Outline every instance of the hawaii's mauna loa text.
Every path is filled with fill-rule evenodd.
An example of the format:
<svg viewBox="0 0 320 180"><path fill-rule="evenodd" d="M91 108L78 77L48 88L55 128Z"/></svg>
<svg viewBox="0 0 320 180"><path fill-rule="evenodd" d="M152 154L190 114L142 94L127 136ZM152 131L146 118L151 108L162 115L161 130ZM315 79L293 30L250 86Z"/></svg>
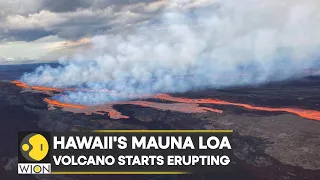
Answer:
<svg viewBox="0 0 320 180"><path fill-rule="evenodd" d="M54 153L52 156L53 163L57 166L143 166L192 166L196 165L207 166L225 166L230 163L230 159L228 155L224 154L224 150L231 150L231 145L228 136L187 136L146 136L141 135L137 136L53 136L52 139L53 151L63 152L68 151L69 153ZM75 154L69 154L71 152L79 152Z"/></svg>

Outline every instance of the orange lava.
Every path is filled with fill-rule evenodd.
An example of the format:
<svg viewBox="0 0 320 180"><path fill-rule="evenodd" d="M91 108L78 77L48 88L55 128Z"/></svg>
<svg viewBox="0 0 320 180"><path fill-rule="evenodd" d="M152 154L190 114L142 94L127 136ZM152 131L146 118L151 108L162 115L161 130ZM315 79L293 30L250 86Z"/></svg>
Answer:
<svg viewBox="0 0 320 180"><path fill-rule="evenodd" d="M201 113L209 111L218 113L222 113L224 111L220 110L206 107L199 107L199 105L197 104L176 103L161 103L145 101L130 101L126 102L121 102L116 104L127 104L136 105L140 106L153 108L161 110L167 110L180 112L189 113Z"/></svg>
<svg viewBox="0 0 320 180"><path fill-rule="evenodd" d="M67 111L69 111L75 113L84 113L88 115L93 114L98 114L102 115L106 114L103 112L108 112L110 118L115 119L126 118L130 118L127 116L125 116L121 114L121 113L114 109L113 108L111 104L104 105L103 107L95 106L86 106L74 104L63 103L58 101L45 98L44 101L52 108L56 107L60 107Z"/></svg>
<svg viewBox="0 0 320 180"><path fill-rule="evenodd" d="M313 110L309 110L294 108L277 108L265 107L253 106L248 104L238 103L229 102L221 100L215 99L192 99L176 97L171 96L167 94L160 94L155 96L154 97L154 98L172 101L175 102L187 103L206 104L207 104L230 105L242 107L249 109L262 111L275 112L286 112L298 115L305 118L316 120L320 120L320 111Z"/></svg>
<svg viewBox="0 0 320 180"><path fill-rule="evenodd" d="M13 80L15 81L10 81L14 84L24 89L39 91L48 94L50 94L54 92L57 93L68 91L75 91L88 92L107 93L110 95L115 96L119 96L127 98L143 98L150 97L150 95L139 96L137 95L130 95L124 94L106 89L97 90L86 88L55 88L43 86L30 86L25 83L22 82L17 80Z"/></svg>
<svg viewBox="0 0 320 180"><path fill-rule="evenodd" d="M14 81L10 81L16 85L25 89L27 89L39 91L46 92L46 93L53 92L61 92L63 91L57 88L55 88L40 86L30 86L20 81L16 80Z"/></svg>
<svg viewBox="0 0 320 180"><path fill-rule="evenodd" d="M129 117L130 116L122 115L122 113L113 108L113 104L104 104L106 105L92 106L87 106L87 108L85 112L84 113L88 115L93 114L97 114L104 115L106 111L107 114L108 112L108 116L113 119L128 119Z"/></svg>
<svg viewBox="0 0 320 180"><path fill-rule="evenodd" d="M111 104L100 105L94 106L88 106L73 104L65 103L50 99L46 98L44 100L51 108L56 107L60 107L64 109L75 113L96 114L103 114L108 113L111 118L115 119L126 118L130 117L123 115L118 111L113 108L113 105L120 104L128 104L135 105L163 110L167 110L188 113L201 113L210 111L217 113L222 113L222 110L205 107L200 107L199 104L206 104L229 105L241 107L248 109L271 112L286 112L290 113L295 114L302 117L314 120L320 120L320 111L312 110L308 110L296 108L277 108L267 107L253 106L249 104L230 102L222 100L214 99L191 99L179 97L174 97L167 94L159 94L151 97L151 98L171 101L174 103L163 103L144 101L132 101L118 102ZM39 91L48 92L55 92L72 91L77 89L60 89L47 87L37 86L30 86L26 84L19 81L11 81L16 85L25 89L31 89ZM98 92L108 92L108 94L117 93L115 92L110 93L110 90L101 90ZM84 89L79 90L91 92L96 90ZM118 95L122 95L118 93Z"/></svg>
<svg viewBox="0 0 320 180"><path fill-rule="evenodd" d="M17 80L13 80L15 81L10 81L16 85L16 86L21 87L25 89L31 88L29 87L30 86Z"/></svg>
<svg viewBox="0 0 320 180"><path fill-rule="evenodd" d="M81 105L70 104L64 103L54 100L48 99L49 98L44 98L44 101L48 103L49 104L50 104L54 106L66 108L71 108L82 109L86 109L86 107Z"/></svg>
<svg viewBox="0 0 320 180"><path fill-rule="evenodd" d="M44 100L49 106L54 107L60 107L67 111L69 111L75 113L84 113L88 115L93 114L97 114L104 115L106 111L111 119L119 119L123 118L126 119L130 117L123 115L118 111L113 108L113 105L125 104L130 105L135 105L163 110L167 110L180 112L187 113L201 113L210 111L213 112L217 113L221 113L224 111L220 110L206 107L201 107L197 104L174 103L162 103L143 101L132 101L118 102L113 104L109 104L90 106L85 106L81 105L64 103L53 100L46 98Z"/></svg>

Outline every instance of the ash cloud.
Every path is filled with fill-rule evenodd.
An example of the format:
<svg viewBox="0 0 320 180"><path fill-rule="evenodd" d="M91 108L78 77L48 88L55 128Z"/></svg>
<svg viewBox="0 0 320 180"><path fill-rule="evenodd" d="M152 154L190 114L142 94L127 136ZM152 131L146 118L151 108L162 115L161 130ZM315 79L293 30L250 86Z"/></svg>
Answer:
<svg viewBox="0 0 320 180"><path fill-rule="evenodd" d="M217 88L240 85L265 83L271 81L277 81L304 76L304 67L319 67L319 58L320 26L318 22L320 17L320 2L314 0L302 1L296 0L290 1L266 0L243 0L240 4L237 0L216 1L212 4L204 7L189 7L191 1L176 0L171 2L161 16L161 23L140 27L128 34L117 34L97 36L93 38L93 48L88 51L75 54L70 60L61 59L59 67L42 66L32 73L25 73L21 80L31 85L40 85L54 87L88 88L93 91L85 92L80 90L73 92L65 92L64 96L59 95L54 98L58 100L81 104L96 104L129 99L133 96L159 93L164 92L182 92L190 90L205 88ZM110 92L101 92L102 89Z"/></svg>

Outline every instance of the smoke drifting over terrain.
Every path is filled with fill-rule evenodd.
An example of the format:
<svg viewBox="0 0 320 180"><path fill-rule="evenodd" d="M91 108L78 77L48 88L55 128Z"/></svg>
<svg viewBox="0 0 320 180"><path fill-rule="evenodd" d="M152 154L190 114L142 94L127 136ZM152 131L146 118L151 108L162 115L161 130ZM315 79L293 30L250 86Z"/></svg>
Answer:
<svg viewBox="0 0 320 180"><path fill-rule="evenodd" d="M98 36L93 38L93 48L85 52L75 54L71 60L61 60L59 67L41 66L34 73L25 73L20 80L30 85L37 85L61 88L88 88L94 90L89 92L77 91L65 92L64 96L58 95L55 99L80 104L97 104L121 100L137 95L153 94L163 92L181 92L194 89L212 87L216 88L229 86L262 83L304 76L304 67L319 67L320 23L320 2L315 0L302 1L298 0L283 1L273 0L266 1L260 0L245 0L241 1L231 0L215 1L211 4L204 7L188 7L188 1L173 1L161 18L161 23L137 28L133 32L113 35ZM109 93L95 90L107 89Z"/></svg>

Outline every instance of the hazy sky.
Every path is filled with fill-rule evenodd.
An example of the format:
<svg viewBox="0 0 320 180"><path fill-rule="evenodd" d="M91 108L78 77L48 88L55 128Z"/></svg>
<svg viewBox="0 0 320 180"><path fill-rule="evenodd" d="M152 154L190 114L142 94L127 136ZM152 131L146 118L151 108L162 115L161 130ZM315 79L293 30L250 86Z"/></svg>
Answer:
<svg viewBox="0 0 320 180"><path fill-rule="evenodd" d="M0 63L10 63L31 60L55 60L61 56L68 55L77 50L85 49L90 47L90 40L92 36L97 35L116 33L125 33L134 27L157 22L158 15L165 9L175 5L169 0L0 0ZM214 0L178 0L186 3L184 6L188 8L214 2Z"/></svg>

